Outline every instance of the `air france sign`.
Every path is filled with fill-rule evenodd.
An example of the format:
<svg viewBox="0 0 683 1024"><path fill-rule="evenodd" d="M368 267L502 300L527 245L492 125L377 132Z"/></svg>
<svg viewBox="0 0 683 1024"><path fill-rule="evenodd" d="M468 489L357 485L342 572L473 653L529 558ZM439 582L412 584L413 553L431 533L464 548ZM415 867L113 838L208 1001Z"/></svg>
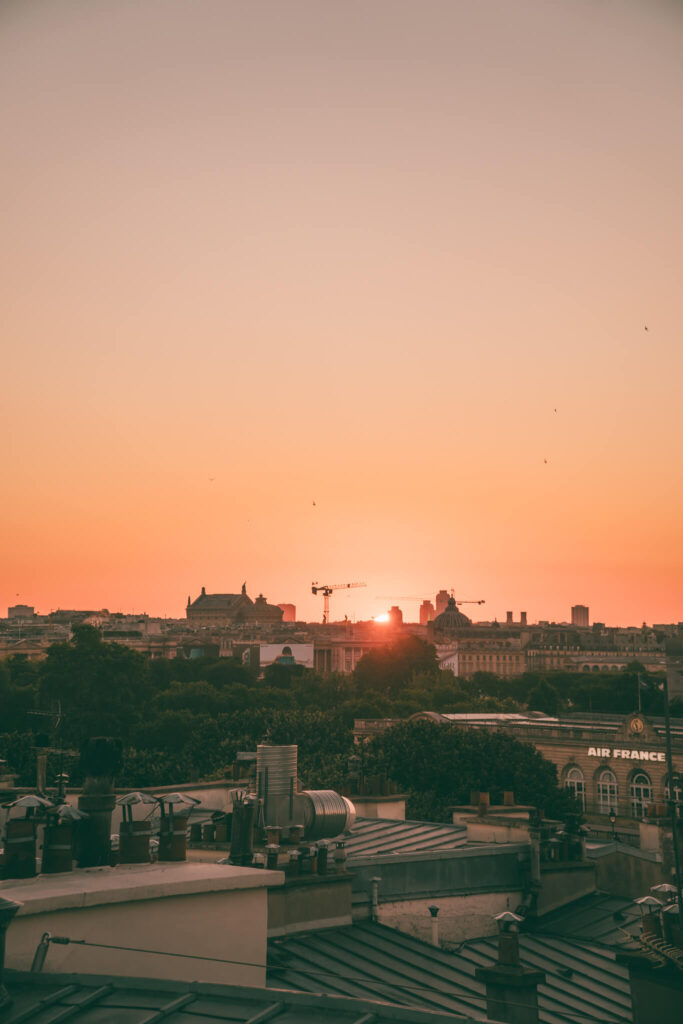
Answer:
<svg viewBox="0 0 683 1024"><path fill-rule="evenodd" d="M600 758L617 759L636 761L665 762L665 754L661 752L615 748L588 747L588 756L596 757Z"/></svg>

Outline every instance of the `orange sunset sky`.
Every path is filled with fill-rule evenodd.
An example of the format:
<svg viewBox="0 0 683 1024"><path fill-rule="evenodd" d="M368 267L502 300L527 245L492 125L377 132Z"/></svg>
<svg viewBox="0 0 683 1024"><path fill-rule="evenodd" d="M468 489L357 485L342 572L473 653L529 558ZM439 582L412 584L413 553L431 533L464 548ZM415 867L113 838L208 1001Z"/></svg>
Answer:
<svg viewBox="0 0 683 1024"><path fill-rule="evenodd" d="M622 625L683 620L681 424L683 289L683 5L677 0L335 0L3 0L0 9L2 452L0 615L13 603L182 615L188 593L239 590L297 604L299 617L320 618L323 600L310 595L310 582L366 581L369 586L332 597L333 616L369 617L393 604L377 595L429 596L442 586L487 602L474 616L567 619L571 603L588 603L592 618ZM417 601L399 600L408 619L417 617Z"/></svg>

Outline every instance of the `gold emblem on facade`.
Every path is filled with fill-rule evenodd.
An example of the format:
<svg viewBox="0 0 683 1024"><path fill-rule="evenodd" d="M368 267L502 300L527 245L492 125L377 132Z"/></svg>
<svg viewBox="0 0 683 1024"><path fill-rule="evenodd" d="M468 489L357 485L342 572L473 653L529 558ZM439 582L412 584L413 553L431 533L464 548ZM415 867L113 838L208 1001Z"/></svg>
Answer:
<svg viewBox="0 0 683 1024"><path fill-rule="evenodd" d="M642 718L638 717L634 717L630 723L630 729L632 733L640 734L644 728L644 722Z"/></svg>

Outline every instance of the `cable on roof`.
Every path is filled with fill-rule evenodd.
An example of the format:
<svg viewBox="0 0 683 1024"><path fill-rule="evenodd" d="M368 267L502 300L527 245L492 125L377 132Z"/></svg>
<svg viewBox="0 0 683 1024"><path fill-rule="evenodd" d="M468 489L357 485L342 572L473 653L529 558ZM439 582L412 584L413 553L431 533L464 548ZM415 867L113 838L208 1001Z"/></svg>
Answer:
<svg viewBox="0 0 683 1024"><path fill-rule="evenodd" d="M290 966L278 966L241 961L195 954L179 953L100 943L60 936L52 936L45 932L42 941L65 945L74 944L91 947L182 958L220 963L233 966L245 966L262 968L272 973L277 973L290 971L294 974L300 974L305 976L334 978L338 981L353 981L366 985L390 987L396 989L426 993L433 996L444 996L467 1001L487 1003L487 996L474 993L450 993L437 988L385 981L376 978L351 976ZM596 1017L570 1012L563 1009L561 1014L584 1024L593 1024L596 1020L602 1024L608 1024L605 1017ZM613 1024L620 1024L628 1019L624 1016L611 1013ZM526 1004L513 1003L508 1001L508 1005L526 1009ZM295 992L300 990L290 989Z"/></svg>

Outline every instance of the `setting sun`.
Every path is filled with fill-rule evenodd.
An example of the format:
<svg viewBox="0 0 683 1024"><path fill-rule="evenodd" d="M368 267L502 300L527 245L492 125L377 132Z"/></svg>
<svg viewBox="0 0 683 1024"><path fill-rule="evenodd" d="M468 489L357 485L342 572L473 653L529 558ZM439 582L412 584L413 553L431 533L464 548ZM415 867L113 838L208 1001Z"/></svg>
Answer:
<svg viewBox="0 0 683 1024"><path fill-rule="evenodd" d="M388 622L390 618L389 613L382 613L382 614L375 616L373 621L377 623L384 623Z"/></svg>

